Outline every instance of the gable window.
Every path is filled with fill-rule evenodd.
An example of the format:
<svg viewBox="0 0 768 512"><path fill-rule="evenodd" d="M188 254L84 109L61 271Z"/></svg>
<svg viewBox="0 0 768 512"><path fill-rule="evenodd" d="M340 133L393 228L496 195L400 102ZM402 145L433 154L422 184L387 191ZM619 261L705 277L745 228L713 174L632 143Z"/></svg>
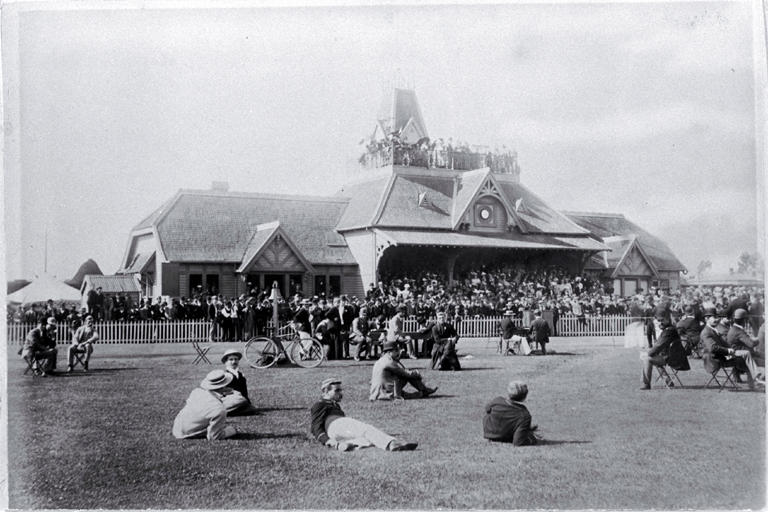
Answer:
<svg viewBox="0 0 768 512"><path fill-rule="evenodd" d="M496 227L496 221L497 217L496 212L496 205L492 204L476 204L475 207L474 225L480 227Z"/></svg>

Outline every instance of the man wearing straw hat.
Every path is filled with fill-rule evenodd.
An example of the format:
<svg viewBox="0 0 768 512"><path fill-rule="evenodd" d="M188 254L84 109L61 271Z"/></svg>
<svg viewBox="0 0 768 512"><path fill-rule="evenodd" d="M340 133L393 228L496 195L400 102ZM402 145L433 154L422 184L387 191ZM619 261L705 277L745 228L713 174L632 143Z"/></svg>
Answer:
<svg viewBox="0 0 768 512"><path fill-rule="evenodd" d="M200 438L206 438L210 440L221 440L233 437L237 432L234 427L225 425L227 414L223 399L233 391L228 387L233 379L233 374L220 370L214 370L207 375L198 388L194 389L188 398L184 407L175 418L172 433L177 439Z"/></svg>
<svg viewBox="0 0 768 512"><path fill-rule="evenodd" d="M509 346L510 342L519 341L514 339L516 326L512 319L515 313L512 309L507 309L504 313L504 318L500 321L501 339L499 343L499 351L505 356L509 355L510 346Z"/></svg>
<svg viewBox="0 0 768 512"><path fill-rule="evenodd" d="M438 387L430 388L425 385L418 371L406 369L400 362L401 349L399 343L395 341L388 341L383 344L383 354L373 366L369 398L371 401L378 400L400 400L425 397L434 393ZM404 392L403 387L409 383L418 391L414 392Z"/></svg>
<svg viewBox="0 0 768 512"><path fill-rule="evenodd" d="M312 435L320 442L329 447L343 451L348 451L358 448L363 448L374 446L387 451L411 451L417 449L418 443L405 443L364 422L346 417L339 404L343 396L341 379L330 378L324 380L321 385L322 399L311 407L311 427Z"/></svg>
<svg viewBox="0 0 768 512"><path fill-rule="evenodd" d="M72 342L67 351L68 357L68 372L73 372L75 353L83 353L84 371L89 372L89 362L93 349L93 343L99 340L99 336L94 327L94 318L89 314L85 319L84 325L80 326L76 331L73 337Z"/></svg>
<svg viewBox="0 0 768 512"><path fill-rule="evenodd" d="M240 360L242 359L242 353L234 349L229 349L224 354L221 360L225 365L225 371L231 373L233 378L228 387L234 391L223 398L222 402L227 410L227 416L247 415L254 414L257 410L252 404L248 396L248 392L246 378L238 369Z"/></svg>

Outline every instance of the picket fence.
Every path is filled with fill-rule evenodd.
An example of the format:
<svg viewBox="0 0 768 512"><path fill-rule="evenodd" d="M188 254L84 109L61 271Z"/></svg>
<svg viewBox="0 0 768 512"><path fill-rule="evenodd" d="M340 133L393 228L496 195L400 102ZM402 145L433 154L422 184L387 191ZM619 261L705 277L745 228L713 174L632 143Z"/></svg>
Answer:
<svg viewBox="0 0 768 512"><path fill-rule="evenodd" d="M110 344L180 343L187 342L203 342L208 340L210 323L203 320L131 322L101 322L95 325L100 337L99 343ZM556 329L557 336L622 336L630 321L630 317L617 315L609 316L579 318L569 315L560 316ZM499 335L499 324L503 316L465 318L454 322L458 334L464 338L493 337ZM22 345L29 331L36 326L30 324L9 323L7 331L8 343ZM57 339L59 344L68 344L73 334L67 325L60 323L57 327ZM415 318L404 319L403 331L408 332L418 331L418 324ZM514 321L518 327L524 327L521 318ZM267 332L271 332L272 324L270 319ZM280 321L279 326L284 327L285 323Z"/></svg>

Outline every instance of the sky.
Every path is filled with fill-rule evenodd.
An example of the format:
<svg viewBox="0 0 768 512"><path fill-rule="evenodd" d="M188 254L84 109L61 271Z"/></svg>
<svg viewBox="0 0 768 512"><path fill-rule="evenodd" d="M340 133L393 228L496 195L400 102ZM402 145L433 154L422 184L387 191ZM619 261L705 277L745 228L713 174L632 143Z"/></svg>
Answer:
<svg viewBox="0 0 768 512"><path fill-rule="evenodd" d="M735 267L740 253L762 249L763 210L762 145L756 147L757 105L764 105L755 74L752 5L746 2L461 5L261 8L256 7L174 8L134 8L131 3L8 3L3 8L4 160L6 279L31 278L46 271L45 239L48 232L47 273L70 279L85 260L92 257L107 275L119 269L131 228L181 189L209 189L212 181L227 181L232 191L330 196L361 173L352 164L362 151L361 140L372 133L382 92L393 85L415 87L430 136L517 150L522 183L557 209L620 213L665 240L693 274L700 260L711 260L714 271Z"/></svg>

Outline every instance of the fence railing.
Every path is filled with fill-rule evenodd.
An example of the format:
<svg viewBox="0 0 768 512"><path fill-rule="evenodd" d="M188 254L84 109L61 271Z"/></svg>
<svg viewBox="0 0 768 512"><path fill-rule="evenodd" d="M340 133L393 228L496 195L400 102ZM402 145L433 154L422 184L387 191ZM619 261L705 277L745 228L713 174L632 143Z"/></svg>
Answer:
<svg viewBox="0 0 768 512"><path fill-rule="evenodd" d="M188 342L203 342L209 339L210 322L203 320L184 320L182 321L114 322L98 322L95 327L100 336L99 343L106 344L177 343ZM618 315L579 318L571 315L565 315L560 317L553 334L559 336L622 336L631 321L630 316ZM454 319L454 324L459 335L464 338L481 337L493 337L499 335L499 324L503 317L499 316ZM12 344L22 345L28 333L36 325L9 323L7 331L7 341ZM62 344L69 344L73 334L68 325L60 323L57 327L57 343ZM415 318L404 319L403 329L407 332L418 331L418 324ZM522 319L513 319L518 327L526 327ZM267 326L267 332L271 332L272 324L271 319ZM279 327L284 327L287 323L280 321Z"/></svg>

